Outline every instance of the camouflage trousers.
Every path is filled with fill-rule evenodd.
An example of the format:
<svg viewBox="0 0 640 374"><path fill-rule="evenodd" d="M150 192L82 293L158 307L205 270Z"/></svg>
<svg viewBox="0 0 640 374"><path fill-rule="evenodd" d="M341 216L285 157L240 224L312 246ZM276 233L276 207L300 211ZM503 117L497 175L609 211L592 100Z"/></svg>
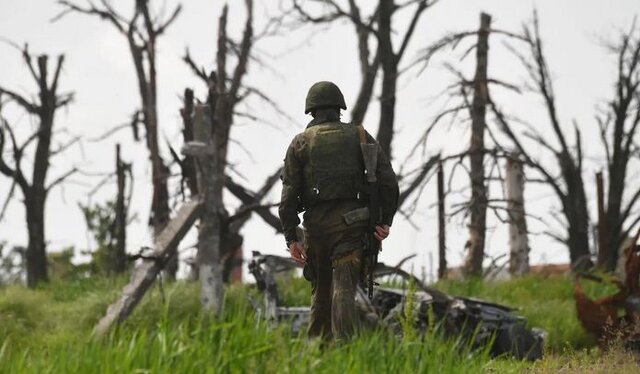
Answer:
<svg viewBox="0 0 640 374"><path fill-rule="evenodd" d="M365 228L361 227L356 227L320 236L306 234L306 241L307 263L305 270L305 276L312 284L311 320L309 330L309 336L320 336L326 339L334 338L339 340L348 339L359 329L359 316L355 301L355 294L361 275L361 258Z"/></svg>

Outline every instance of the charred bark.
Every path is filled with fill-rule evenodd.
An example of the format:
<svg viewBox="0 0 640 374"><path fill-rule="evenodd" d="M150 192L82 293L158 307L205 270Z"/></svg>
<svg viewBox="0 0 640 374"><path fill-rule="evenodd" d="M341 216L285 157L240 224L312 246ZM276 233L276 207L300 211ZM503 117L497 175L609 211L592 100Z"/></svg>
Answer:
<svg viewBox="0 0 640 374"><path fill-rule="evenodd" d="M608 237L606 219L606 213L604 197L604 184L602 172L597 172L596 176L597 204L598 212L598 232L598 249L597 266L600 268L605 268L607 261L607 257Z"/></svg>
<svg viewBox="0 0 640 374"><path fill-rule="evenodd" d="M438 279L446 279L447 275L446 245L446 223L445 200L444 172L442 163L439 163L437 175L437 184L438 206L438 240L439 238L438 252L439 256Z"/></svg>
<svg viewBox="0 0 640 374"><path fill-rule="evenodd" d="M112 267L114 273L121 274L125 272L127 267L126 240L127 209L125 200L126 178L126 165L122 160L120 154L120 144L116 144L116 169L117 191L115 210L114 234L115 242L114 254Z"/></svg>
<svg viewBox="0 0 640 374"><path fill-rule="evenodd" d="M376 138L385 154L391 157L391 142L393 137L395 113L396 91L398 71L397 59L394 53L391 38L391 20L394 10L395 5L393 0L380 0L379 7L379 49L382 72L382 89L380 99L380 116L378 132Z"/></svg>
<svg viewBox="0 0 640 374"><path fill-rule="evenodd" d="M201 301L204 308L218 314L221 310L224 295L222 265L220 260L221 240L222 182L217 171L217 160L218 154L213 145L216 139L212 132L212 114L211 109L203 106L196 106L195 110L194 131L194 139L201 145L199 151L190 154L197 157L199 165L198 172L198 179L203 207L200 217L200 224L198 228L198 250L197 254L198 272L201 285Z"/></svg>
<svg viewBox="0 0 640 374"><path fill-rule="evenodd" d="M512 276L522 276L529 272L529 253L528 234L524 201L524 171L523 164L519 158L518 154L514 153L507 159L506 176L506 186L507 208L509 216L509 237L510 251L509 270Z"/></svg>
<svg viewBox="0 0 640 374"><path fill-rule="evenodd" d="M484 159L484 136L486 125L486 108L488 101L487 69L488 63L488 44L491 22L491 16L482 12L480 19L480 27L478 33L478 40L476 48L476 70L473 83L474 93L471 110L471 138L469 152L470 163L471 199L469 206L470 219L469 226L469 236L468 247L464 267L465 276L481 276L484 256L486 225L487 194L485 182Z"/></svg>

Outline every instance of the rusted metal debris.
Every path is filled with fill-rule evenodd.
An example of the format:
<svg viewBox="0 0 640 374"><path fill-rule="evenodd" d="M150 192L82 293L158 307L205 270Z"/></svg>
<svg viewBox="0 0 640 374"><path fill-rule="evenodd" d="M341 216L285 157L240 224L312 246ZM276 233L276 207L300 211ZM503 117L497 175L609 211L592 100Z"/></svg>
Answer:
<svg viewBox="0 0 640 374"><path fill-rule="evenodd" d="M590 299L585 293L581 282L581 278L604 282L602 278L587 274L580 274L576 279L574 294L578 318L585 330L595 337L601 347L608 348L616 341L631 349L640 350L640 245L636 245L640 231L631 245L625 249L626 260L625 264L626 276L624 282L614 279L609 281L617 286L620 290L615 294L595 300Z"/></svg>
<svg viewBox="0 0 640 374"><path fill-rule="evenodd" d="M516 314L514 309L501 305L479 300L448 295L436 289L426 285L413 275L402 270L398 266L392 267L379 262L374 272L377 283L400 285L396 287L375 287L373 299L369 300L364 290L359 287L356 293L356 301L363 326L373 327L380 326L398 334L402 333L401 320L404 315L405 300L409 292L408 285L411 280L415 286L415 329L423 334L431 326L440 326L446 337L454 339L462 345L480 349L487 347L492 356L506 356L526 360L535 360L543 357L543 351L545 332L540 329L528 327L526 318ZM305 329L310 320L310 306L285 306L278 290L276 279L276 273L292 270L299 267L292 259L273 255L263 255L258 252L253 252L253 257L249 265L250 272L255 277L257 288L264 293L262 302L253 301L258 317L276 324L290 322L293 334L297 334Z"/></svg>

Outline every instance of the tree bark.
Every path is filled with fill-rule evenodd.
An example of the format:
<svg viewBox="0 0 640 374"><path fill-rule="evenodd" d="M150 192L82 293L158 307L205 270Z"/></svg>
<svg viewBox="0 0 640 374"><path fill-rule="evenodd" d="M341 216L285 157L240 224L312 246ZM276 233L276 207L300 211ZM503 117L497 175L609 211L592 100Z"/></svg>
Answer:
<svg viewBox="0 0 640 374"><path fill-rule="evenodd" d="M201 152L197 156L199 164L198 173L199 190L202 195L203 208L200 218L198 238L198 246L197 261L199 268L198 272L201 284L201 302L204 308L218 314L221 310L224 295L223 278L223 268L220 260L221 238L221 230L222 192L223 182L218 171L218 151L214 144L216 144L216 137L212 132L212 119L211 109L198 104L195 108L194 135L195 141L204 145Z"/></svg>
<svg viewBox="0 0 640 374"><path fill-rule="evenodd" d="M567 182L568 192L564 204L564 209L568 224L568 245L570 253L570 259L572 266L574 272L584 271L592 266L591 258L591 254L589 250L589 218L585 190L580 168L574 166L565 176Z"/></svg>
<svg viewBox="0 0 640 374"><path fill-rule="evenodd" d="M438 212L438 226L439 250L438 252L439 256L438 279L446 279L447 275L446 245L446 232L445 199L444 173L442 163L439 163L437 175Z"/></svg>
<svg viewBox="0 0 640 374"><path fill-rule="evenodd" d="M378 132L376 138L385 154L391 159L392 155L391 143L393 138L395 111L397 78L398 72L398 62L392 46L391 35L391 18L393 14L395 5L393 0L380 0L379 7L379 53L383 76L382 77L382 90L380 100L380 115Z"/></svg>
<svg viewBox="0 0 640 374"><path fill-rule="evenodd" d="M487 68L488 64L488 44L491 22L491 16L482 12L480 19L480 27L478 33L478 40L476 48L476 70L474 80L474 95L471 110L472 126L469 153L470 162L471 198L469 206L470 215L469 232L469 242L464 267L464 273L468 276L481 276L484 255L486 223L487 193L485 184L484 165L484 134L486 126L486 106L488 102Z"/></svg>
<svg viewBox="0 0 640 374"><path fill-rule="evenodd" d="M115 209L115 220L114 224L115 232L115 251L113 259L113 271L117 274L125 273L127 265L126 244L126 229L127 211L125 203L126 176L125 171L125 165L120 156L120 144L116 144L116 167L117 189L117 193Z"/></svg>
<svg viewBox="0 0 640 374"><path fill-rule="evenodd" d="M26 255L27 283L29 287L34 288L39 282L48 282L47 261L45 235L45 222L44 218L45 204L45 195L38 195L35 194L25 199L25 203L28 235L28 243Z"/></svg>
<svg viewBox="0 0 640 374"><path fill-rule="evenodd" d="M507 158L506 179L506 187L507 207L509 215L509 233L510 255L509 269L512 276L522 276L529 272L529 253L528 234L524 202L524 174L523 165L517 153L513 153Z"/></svg>
<svg viewBox="0 0 640 374"><path fill-rule="evenodd" d="M604 198L604 185L602 172L598 172L596 175L597 201L598 215L598 249L597 266L600 268L605 268L607 261L607 254L608 240L606 218L606 212Z"/></svg>

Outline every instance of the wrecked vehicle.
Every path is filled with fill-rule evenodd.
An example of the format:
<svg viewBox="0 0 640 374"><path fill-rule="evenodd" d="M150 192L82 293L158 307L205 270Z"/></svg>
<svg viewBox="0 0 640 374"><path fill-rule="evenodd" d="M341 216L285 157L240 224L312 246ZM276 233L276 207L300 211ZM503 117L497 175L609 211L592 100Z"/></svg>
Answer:
<svg viewBox="0 0 640 374"><path fill-rule="evenodd" d="M402 285L398 287L377 286L370 301L363 289L359 287L356 293L357 304L364 325L374 327L379 324L398 334L402 333L401 320L406 298L409 293L409 283L414 284L415 326L418 331L426 332L429 326L437 325L443 327L445 336L456 339L460 342L470 343L473 348L488 348L492 356L507 356L525 360L536 360L543 356L545 331L527 326L527 319L516 314L514 309L501 305L469 298L451 296L426 285L415 276L402 270L399 266L393 267L378 262L375 272L376 283L383 284ZM249 270L255 278L257 287L263 294L263 302L253 302L259 318L279 323L291 322L293 334L304 331L308 325L311 311L309 306L299 307L285 306L278 291L276 280L276 274L301 267L290 258L272 255L265 255L254 251L252 259L249 264Z"/></svg>

